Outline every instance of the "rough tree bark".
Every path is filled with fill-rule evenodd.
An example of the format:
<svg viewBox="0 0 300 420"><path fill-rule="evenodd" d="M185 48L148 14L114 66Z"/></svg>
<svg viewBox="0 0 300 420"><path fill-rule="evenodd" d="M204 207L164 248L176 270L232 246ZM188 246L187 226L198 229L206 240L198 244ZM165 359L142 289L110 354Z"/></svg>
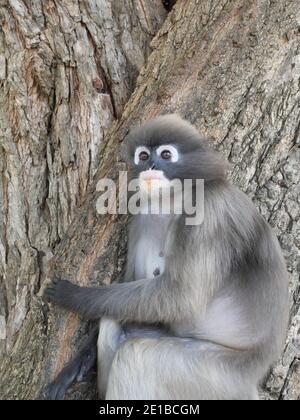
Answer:
<svg viewBox="0 0 300 420"><path fill-rule="evenodd" d="M60 242L91 182L98 164L97 155L105 133L112 121L120 116L123 108L135 86L136 79L150 52L150 42L165 18L166 12L160 0L148 2L143 0L110 1L102 0L50 0L0 1L0 192L0 265L0 352L6 355L1 366L1 376L4 382L11 374L11 368L19 378L17 387L9 379L0 395L23 398L36 396L39 381L37 364L43 363L43 349L45 345L45 311L36 295L44 280L48 262L56 245ZM14 357L19 346L30 349L28 353ZM18 364L13 366L6 357L11 357Z"/></svg>
<svg viewBox="0 0 300 420"><path fill-rule="evenodd" d="M3 357L0 363L0 398L37 398L42 388L58 372L75 350L87 327L76 316L41 303L40 292L46 277L54 270L82 285L118 280L122 274L126 244L126 216L97 216L95 183L104 176L117 177L118 170L125 167L118 153L120 144L129 127L160 113L178 112L197 126L232 163L230 177L251 197L278 234L290 272L291 319L287 343L282 357L266 381L261 397L269 399L300 399L299 282L300 224L299 220L300 138L300 0L178 0L149 46L150 40L166 16L160 2L128 1L69 1L11 0L1 3L0 56L0 150L0 219L0 265L0 344ZM95 386L92 378L87 384L73 387L68 398L93 398ZM134 87L134 92L122 112L123 107Z"/></svg>

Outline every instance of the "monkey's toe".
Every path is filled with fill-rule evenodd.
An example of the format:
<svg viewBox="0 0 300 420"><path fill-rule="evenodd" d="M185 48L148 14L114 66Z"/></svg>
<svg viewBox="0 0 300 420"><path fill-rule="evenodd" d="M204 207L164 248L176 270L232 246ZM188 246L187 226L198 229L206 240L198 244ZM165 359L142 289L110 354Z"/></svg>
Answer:
<svg viewBox="0 0 300 420"><path fill-rule="evenodd" d="M67 388L66 384L57 381L53 381L46 389L45 394L47 400L64 400Z"/></svg>
<svg viewBox="0 0 300 420"><path fill-rule="evenodd" d="M89 350L84 353L80 368L76 378L77 381L80 382L82 381L95 364L95 361L97 357L97 350L96 346L89 349Z"/></svg>

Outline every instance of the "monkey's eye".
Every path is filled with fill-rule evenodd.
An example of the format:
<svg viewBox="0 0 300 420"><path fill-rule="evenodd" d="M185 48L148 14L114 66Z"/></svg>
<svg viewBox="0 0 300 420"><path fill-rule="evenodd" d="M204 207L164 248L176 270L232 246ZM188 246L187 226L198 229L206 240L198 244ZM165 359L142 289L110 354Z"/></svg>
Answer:
<svg viewBox="0 0 300 420"><path fill-rule="evenodd" d="M172 153L168 150L163 150L161 153L161 158L165 160L170 160L172 157Z"/></svg>
<svg viewBox="0 0 300 420"><path fill-rule="evenodd" d="M177 149L176 146L168 144L167 145L163 145L159 146L156 150L157 156L166 161L175 162L177 162L179 158L179 154Z"/></svg>
<svg viewBox="0 0 300 420"><path fill-rule="evenodd" d="M150 157L150 151L147 147L143 146L139 146L135 151L134 159L134 163L137 165L139 165L141 161L147 161Z"/></svg>
<svg viewBox="0 0 300 420"><path fill-rule="evenodd" d="M149 155L146 151L142 151L141 153L140 151L139 158L140 160L144 161L148 160L149 156Z"/></svg>

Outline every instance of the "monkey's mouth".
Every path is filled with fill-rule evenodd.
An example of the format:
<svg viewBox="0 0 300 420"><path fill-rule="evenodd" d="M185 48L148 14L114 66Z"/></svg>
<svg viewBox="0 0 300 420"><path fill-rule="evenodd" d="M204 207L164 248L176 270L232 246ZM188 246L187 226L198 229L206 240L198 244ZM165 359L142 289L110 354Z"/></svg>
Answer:
<svg viewBox="0 0 300 420"><path fill-rule="evenodd" d="M153 188L162 188L168 186L170 182L169 181L164 175L162 171L154 170L149 170L141 172L139 177L140 185L141 188L148 188L146 189Z"/></svg>

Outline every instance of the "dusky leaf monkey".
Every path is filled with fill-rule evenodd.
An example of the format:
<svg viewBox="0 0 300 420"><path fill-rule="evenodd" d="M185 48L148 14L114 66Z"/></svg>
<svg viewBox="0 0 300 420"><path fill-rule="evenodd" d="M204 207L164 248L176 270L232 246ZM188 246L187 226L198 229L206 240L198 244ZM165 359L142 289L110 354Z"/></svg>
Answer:
<svg viewBox="0 0 300 420"><path fill-rule="evenodd" d="M150 186L164 186L176 179L204 179L204 222L198 225L186 225L186 214L141 214L133 216L129 230L127 267L124 282L93 288L84 288L56 277L45 291L46 297L51 301L90 320L100 319L98 346L99 396L108 399L143 399L252 400L258 398L258 385L274 361L279 357L285 340L288 318L288 284L286 267L276 236L247 196L226 179L226 168L219 154L212 150L194 127L176 115L159 116L139 128L130 131L126 140L131 176L139 178L141 190L147 195ZM89 352L90 341L84 349L71 370L62 373L50 387L50 398L62 397L66 388L82 368L80 360ZM193 194L197 185L193 183Z"/></svg>

